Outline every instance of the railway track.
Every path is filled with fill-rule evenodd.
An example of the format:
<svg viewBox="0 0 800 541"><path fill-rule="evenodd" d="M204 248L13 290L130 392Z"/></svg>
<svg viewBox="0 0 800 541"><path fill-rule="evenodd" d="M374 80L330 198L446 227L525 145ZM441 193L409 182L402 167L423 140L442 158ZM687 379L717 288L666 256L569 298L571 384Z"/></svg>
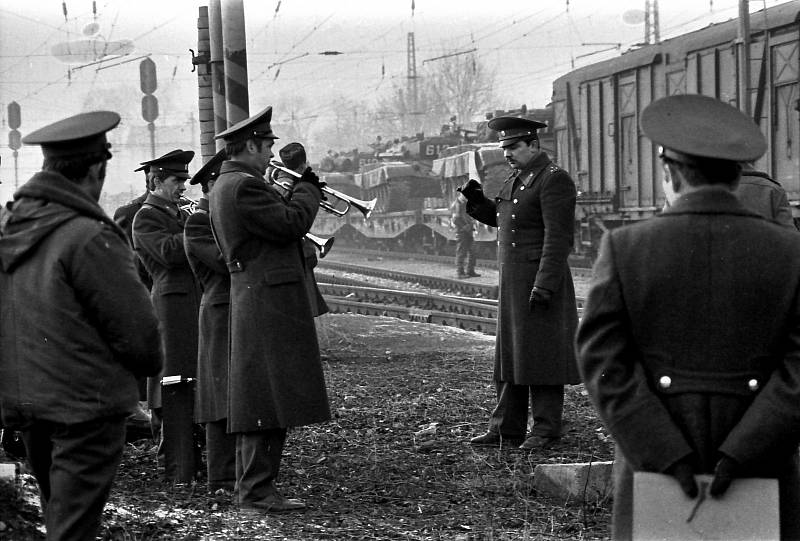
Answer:
<svg viewBox="0 0 800 541"><path fill-rule="evenodd" d="M396 271L391 272L392 279L409 284L409 289L380 287L370 282L369 278L386 278L386 274L371 272L378 270L355 265L337 263L333 265L325 265L316 272L319 287L332 313L351 313L394 317L411 321L445 325L490 334L496 334L497 300L493 298L456 296L449 292L462 291L480 284L466 284L462 289L452 283L460 281ZM410 289L412 284L437 285L437 291L422 291ZM326 271L333 270L345 271L352 275L366 269L361 278L350 276L344 277ZM577 298L579 316L582 311L584 298Z"/></svg>
<svg viewBox="0 0 800 541"><path fill-rule="evenodd" d="M463 293L470 296L491 299L497 299L498 285L487 285L479 283L436 276L429 276L390 269L372 267L327 260L321 260L318 265L318 274L330 270L397 281L402 282L416 284L423 287L437 290Z"/></svg>

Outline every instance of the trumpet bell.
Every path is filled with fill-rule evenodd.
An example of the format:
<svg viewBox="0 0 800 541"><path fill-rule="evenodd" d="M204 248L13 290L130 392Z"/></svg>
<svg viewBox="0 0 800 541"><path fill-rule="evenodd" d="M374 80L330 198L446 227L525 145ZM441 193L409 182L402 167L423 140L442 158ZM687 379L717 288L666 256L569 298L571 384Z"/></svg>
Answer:
<svg viewBox="0 0 800 541"><path fill-rule="evenodd" d="M330 251L334 243L335 238L333 237L326 239L316 236L310 233L306 233L305 237L308 241L312 243L319 252L319 257L324 258Z"/></svg>

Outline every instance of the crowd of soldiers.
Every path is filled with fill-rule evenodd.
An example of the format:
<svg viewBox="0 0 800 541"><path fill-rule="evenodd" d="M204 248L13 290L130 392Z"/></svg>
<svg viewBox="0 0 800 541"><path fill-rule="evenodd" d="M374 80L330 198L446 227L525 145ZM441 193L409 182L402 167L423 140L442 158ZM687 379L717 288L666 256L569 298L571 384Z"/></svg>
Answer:
<svg viewBox="0 0 800 541"><path fill-rule="evenodd" d="M192 176L187 172L195 153L179 149L143 163L147 192L109 218L97 204L111 154L106 136L120 121L118 114L104 111L80 114L38 129L23 140L41 146L45 163L0 213L0 407L3 427L20 431L39 487L48 540L94 539L123 452L126 419L145 396L158 446L159 473L167 483L193 483L201 466L197 424L204 425L208 490L232 494L240 512L256 515L305 509L305 502L282 495L276 485L288 429L331 419L314 318L328 310L314 280L315 249L305 240L325 195L325 185L309 166L303 145L291 142L280 150L283 170L267 181L275 140L270 107L216 135L225 146ZM617 444L613 528L615 540L633 537L633 478L636 472L656 472L672 478L689 500L720 499L739 477L765 477L779 480L781 537L800 538L798 445L800 425L800 237L790 222L785 195L772 180L745 167L761 158L767 145L757 126L734 107L704 96L673 96L655 101L641 113L641 129L659 148L667 207L652 220L610 231L604 236L580 326L569 265L577 192L572 178L542 151L537 134L544 123L505 115L488 121L513 171L497 193L488 196L474 179L459 188L462 208L454 209L454 221L466 232L474 219L498 229L499 304L494 371L497 399L485 432L471 439L470 445L546 449L564 436L564 386L584 383L600 417ZM202 186L202 195L188 213L183 196L186 181ZM462 277L475 276L474 261L464 251ZM711 474L711 483L698 486L696 474Z"/></svg>

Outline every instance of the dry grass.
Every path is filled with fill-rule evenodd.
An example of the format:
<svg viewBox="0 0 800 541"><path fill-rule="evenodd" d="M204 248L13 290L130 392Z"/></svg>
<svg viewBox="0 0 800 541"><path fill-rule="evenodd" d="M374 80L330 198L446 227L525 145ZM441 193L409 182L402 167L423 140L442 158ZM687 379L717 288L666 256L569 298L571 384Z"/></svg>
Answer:
<svg viewBox="0 0 800 541"><path fill-rule="evenodd" d="M305 499L309 510L300 514L272 515L255 520L241 517L228 497L208 496L201 482L191 487L165 487L155 480L155 449L146 442L129 447L105 516L104 539L124 540L179 539L381 540L461 540L466 541L556 539L595 539L607 537L608 506L597 502L566 502L549 500L533 490L532 470L538 463L607 460L611 455L611 445L598 436L599 424L579 386L568 390L566 414L572 429L559 445L540 454L528 454L515 449L473 449L466 443L470 436L482 432L495 397L491 380L492 339L454 329L430 328L362 316L326 316L320 328L331 405L336 417L328 423L292 431L287 442L279 486L286 495Z"/></svg>

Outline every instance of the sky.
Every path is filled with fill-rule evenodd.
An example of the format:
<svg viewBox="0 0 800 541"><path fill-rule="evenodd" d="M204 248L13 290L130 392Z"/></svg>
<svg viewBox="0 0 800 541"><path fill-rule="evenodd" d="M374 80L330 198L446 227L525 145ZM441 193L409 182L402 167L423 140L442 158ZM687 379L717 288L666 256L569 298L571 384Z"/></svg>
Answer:
<svg viewBox="0 0 800 541"><path fill-rule="evenodd" d="M644 40L644 25L626 23L622 16L644 8L644 1L551 0L546 2L526 0L294 0L244 0L251 113L274 103L274 122L282 122L293 109L321 126L332 119L331 100L341 97L373 106L394 87L407 84L407 36L413 32L418 75L424 76L439 56L473 50L477 59L495 71L496 109L545 106L550 100L553 80L574 68L615 56ZM56 120L91 109L109 109L121 112L122 124L108 136L114 145L106 191L139 193L142 181L132 170L151 153L140 112L139 63L145 54L157 64L159 117L156 121L157 137L156 156L178 147L198 149L197 76L192 70L190 49L197 50L197 9L208 2L198 0L96 0L96 14L91 0L0 0L0 186L0 202L11 198L17 178L20 185L42 165L39 148L23 146L19 153L15 178L13 152L7 145L7 104L15 100L22 109L22 135ZM661 39L738 16L738 0L659 0ZM95 29L94 39L115 42L131 39L130 54L94 65L68 64L53 55L53 48L87 37ZM786 0L750 1L751 11L781 3ZM202 164L198 158L189 167L194 172ZM325 51L342 52L335 56L318 54Z"/></svg>

